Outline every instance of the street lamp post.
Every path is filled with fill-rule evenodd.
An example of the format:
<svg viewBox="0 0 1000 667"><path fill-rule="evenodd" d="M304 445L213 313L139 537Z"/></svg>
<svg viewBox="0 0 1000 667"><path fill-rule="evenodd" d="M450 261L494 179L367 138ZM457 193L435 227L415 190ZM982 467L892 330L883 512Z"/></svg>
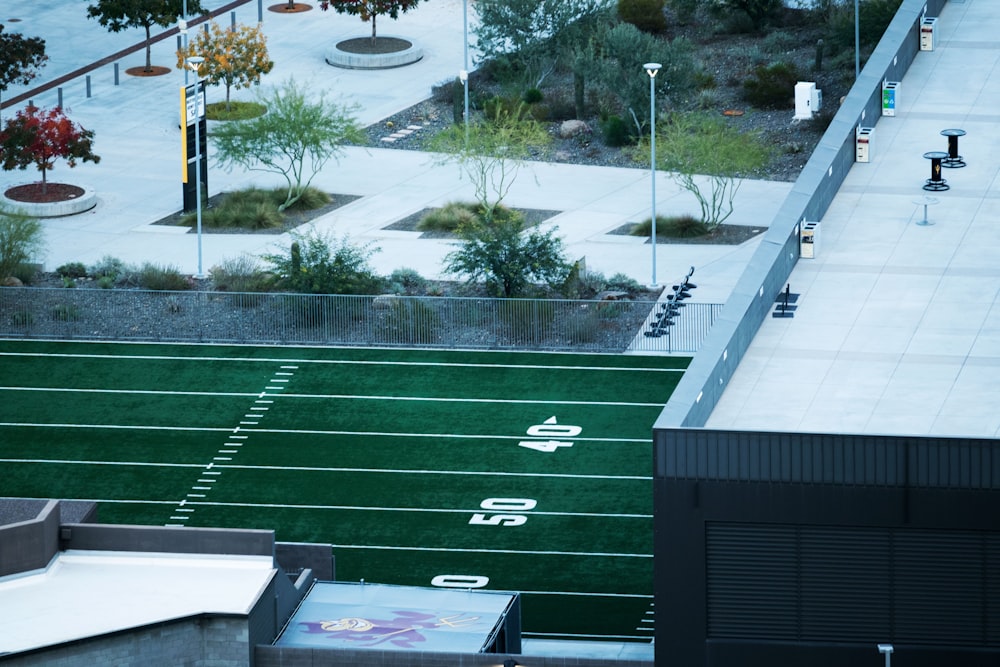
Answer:
<svg viewBox="0 0 1000 667"><path fill-rule="evenodd" d="M195 156L196 192L197 268L196 278L200 279L204 278L202 248L202 208L201 193L202 187L200 125L201 101L202 92L198 89L200 81L199 69L205 58L194 56L185 59L186 66L196 74L195 121L195 138L196 146Z"/></svg>
<svg viewBox="0 0 1000 667"><path fill-rule="evenodd" d="M460 75L463 84L464 92L464 113L463 117L466 131L466 143L468 143L469 115L469 87L468 82L469 60L468 37L468 0L463 0L463 69Z"/></svg>
<svg viewBox="0 0 1000 667"><path fill-rule="evenodd" d="M662 65L658 63L647 63L642 66L650 78L650 104L651 178L651 236L652 258L652 272L651 287L657 287L656 248L657 244L656 219L656 169L655 104L655 78Z"/></svg>
<svg viewBox="0 0 1000 667"><path fill-rule="evenodd" d="M854 0L854 4L855 52L855 79L859 79L860 65L860 41L859 18L859 5L858 0Z"/></svg>

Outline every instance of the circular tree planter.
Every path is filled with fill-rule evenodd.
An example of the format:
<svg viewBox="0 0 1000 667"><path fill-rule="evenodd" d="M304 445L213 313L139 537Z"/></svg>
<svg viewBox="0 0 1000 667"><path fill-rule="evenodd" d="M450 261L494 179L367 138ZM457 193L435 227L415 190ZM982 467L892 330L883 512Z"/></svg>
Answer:
<svg viewBox="0 0 1000 667"><path fill-rule="evenodd" d="M77 214L94 208L98 202L94 189L59 183L47 183L46 195L42 195L42 183L21 184L9 187L3 192L2 203L4 209L20 211L32 217L42 218L59 217Z"/></svg>
<svg viewBox="0 0 1000 667"><path fill-rule="evenodd" d="M377 36L374 46L370 37L359 37L341 41L327 51L325 58L328 64L338 67L352 69L383 69L399 67L415 63L423 57L423 50L405 38L394 36Z"/></svg>

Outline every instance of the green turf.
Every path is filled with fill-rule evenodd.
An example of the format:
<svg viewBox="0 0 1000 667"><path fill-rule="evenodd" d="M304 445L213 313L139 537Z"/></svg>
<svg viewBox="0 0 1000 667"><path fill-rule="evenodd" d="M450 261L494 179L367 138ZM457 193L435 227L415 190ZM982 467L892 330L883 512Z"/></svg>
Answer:
<svg viewBox="0 0 1000 667"><path fill-rule="evenodd" d="M98 499L100 521L275 529L277 540L333 543L339 578L426 586L437 574L489 575L491 589L525 590L524 629L530 635L648 638L636 630L652 599L651 425L685 369L688 359L614 355L379 349L348 349L0 341L0 452L6 495ZM523 510L482 509L491 498L533 501ZM477 525L497 519L520 525ZM202 482L210 465L214 483ZM175 512L183 499L191 512ZM244 416L263 406L259 419Z"/></svg>

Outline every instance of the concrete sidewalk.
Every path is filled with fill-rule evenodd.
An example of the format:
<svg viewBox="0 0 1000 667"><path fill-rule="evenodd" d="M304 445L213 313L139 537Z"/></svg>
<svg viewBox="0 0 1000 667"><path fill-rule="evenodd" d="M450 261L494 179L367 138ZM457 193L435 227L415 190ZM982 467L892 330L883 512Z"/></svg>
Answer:
<svg viewBox="0 0 1000 667"><path fill-rule="evenodd" d="M120 63L120 85L115 87L113 62L91 73L91 96L87 98L85 80L63 84L63 100L72 119L93 131L101 164L57 165L50 178L95 189L99 204L87 213L45 221L48 251L43 263L48 269L73 260L91 264L107 254L131 262L150 261L173 265L187 273L197 272L197 237L192 231L151 224L182 208L178 91L185 81L182 71L159 77L130 77L123 70L145 62L141 50ZM365 34L369 27L354 17L315 10L282 15L263 8L263 27L275 67L262 84L268 87L291 77L332 98L357 105L359 121L367 126L429 97L433 86L454 77L463 64L462 1L437 0L402 15L398 21L380 21L380 34L404 35L424 48L424 59L411 66L379 71L340 70L324 63L325 49L341 39ZM315 221L315 227L380 247L372 262L381 274L406 266L429 278L441 278L441 259L453 247L450 241L421 239L419 233L386 230L392 222L423 208L472 197L472 188L454 165L439 165L432 155L401 150L350 148L339 163L330 162L313 183L331 192L364 197ZM506 201L512 206L562 211L546 225L557 225L572 259L585 257L588 268L609 275L620 272L647 285L652 281L653 248L644 239L612 234L620 226L649 216L651 199L649 170L537 163L522 173ZM46 38L50 61L35 86L143 40L141 31L113 34L86 17L83 2L71 7L54 0L8 0L5 15L24 19L14 25L26 35ZM760 237L738 246L676 245L658 244L656 252L657 281L661 284L678 280L694 265L699 287L693 300L723 303ZM764 229L792 184L749 180L742 185L730 223ZM241 253L260 254L288 241L287 237L253 234L203 234L203 270ZM269 187L282 184L281 179L262 173L225 173L209 157L209 194L250 186ZM662 173L657 175L657 211L662 214L698 213L697 201ZM153 44L152 64L174 66L176 37ZM257 23L258 5L252 0L235 11L238 23ZM34 173L3 172L4 186L34 180ZM47 108L58 103L56 91L47 91L32 101ZM219 99L223 91L209 89L209 100ZM215 0L204 4L212 10L227 3ZM236 91L235 98L249 99L249 91ZM11 88L7 99L25 91Z"/></svg>

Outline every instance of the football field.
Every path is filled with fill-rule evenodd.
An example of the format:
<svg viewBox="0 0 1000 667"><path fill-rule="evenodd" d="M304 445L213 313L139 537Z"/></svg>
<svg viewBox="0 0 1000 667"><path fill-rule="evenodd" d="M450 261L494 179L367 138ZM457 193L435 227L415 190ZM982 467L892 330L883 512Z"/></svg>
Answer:
<svg viewBox="0 0 1000 667"><path fill-rule="evenodd" d="M0 341L0 496L96 500L101 522L273 529L279 541L332 543L338 580L521 591L524 637L649 641L653 638L652 555L652 426L690 359L677 357L519 352Z"/></svg>

